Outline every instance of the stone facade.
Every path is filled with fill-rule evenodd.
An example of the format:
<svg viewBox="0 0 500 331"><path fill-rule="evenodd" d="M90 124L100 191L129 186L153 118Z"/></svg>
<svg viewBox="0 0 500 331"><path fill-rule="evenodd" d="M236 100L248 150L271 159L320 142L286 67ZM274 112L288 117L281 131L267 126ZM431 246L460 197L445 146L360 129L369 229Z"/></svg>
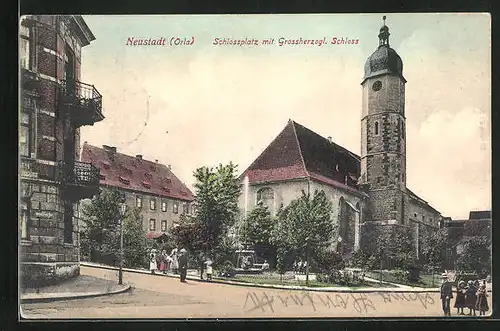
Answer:
<svg viewBox="0 0 500 331"><path fill-rule="evenodd" d="M253 183L248 186L248 192L246 196L244 186L239 199L240 212L243 218L255 208L259 199L259 193L263 190L267 190L272 193L272 199L266 199L263 202L274 217L281 206L286 206L301 196L302 192L313 194L315 190L324 191L326 195L332 203L333 222L337 225L337 234L332 240L332 245L336 245L338 236L342 236L343 242L342 246L345 253L349 253L359 247L360 239L360 233L362 218L361 214L365 207L365 196L361 194L328 185L318 181L306 179L299 179L291 181L272 182L264 183ZM247 207L247 213L245 213L245 204Z"/></svg>
<svg viewBox="0 0 500 331"><path fill-rule="evenodd" d="M76 100L80 97L78 90L80 84L81 48L95 39L81 17L76 15L66 16L48 16L31 15L22 17L20 26L21 96L21 121L19 141L20 147L20 213L19 217L20 233L20 272L23 285L41 285L79 275L79 244L77 215L79 199L83 196L92 196L98 189L98 180L89 190L86 184L74 185L76 178L75 162L78 158L80 128L81 124L73 120L70 110L71 105L61 103L61 97L69 94L64 87L70 84L76 87L69 96Z"/></svg>

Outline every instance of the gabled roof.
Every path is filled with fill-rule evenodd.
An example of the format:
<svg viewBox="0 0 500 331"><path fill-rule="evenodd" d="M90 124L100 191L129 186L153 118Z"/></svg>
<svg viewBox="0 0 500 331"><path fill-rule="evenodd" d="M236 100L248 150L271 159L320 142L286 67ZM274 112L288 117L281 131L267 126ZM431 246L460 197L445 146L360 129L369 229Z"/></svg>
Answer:
<svg viewBox="0 0 500 331"><path fill-rule="evenodd" d="M194 197L192 192L175 176L167 166L146 160L139 156L136 157L116 152L116 148L107 146L101 148L90 145L85 142L82 149L81 158L82 162L88 162L99 168L101 177L100 183L101 185L136 191L146 194L172 198L187 201L193 201Z"/></svg>
<svg viewBox="0 0 500 331"><path fill-rule="evenodd" d="M418 196L413 192L410 189L406 188L406 190L410 198L414 201L419 203L424 207L436 213L440 214L441 213L434 208L426 201Z"/></svg>
<svg viewBox="0 0 500 331"><path fill-rule="evenodd" d="M334 186L340 187L354 192L361 193L357 188L357 180L360 175L360 157L344 148L321 136L309 129L289 119L288 124L252 164L246 170L241 177L248 176L249 183L289 180L303 178L310 178Z"/></svg>
<svg viewBox="0 0 500 331"><path fill-rule="evenodd" d="M470 211L469 218L471 220L476 220L491 219L492 217L492 212L490 211Z"/></svg>

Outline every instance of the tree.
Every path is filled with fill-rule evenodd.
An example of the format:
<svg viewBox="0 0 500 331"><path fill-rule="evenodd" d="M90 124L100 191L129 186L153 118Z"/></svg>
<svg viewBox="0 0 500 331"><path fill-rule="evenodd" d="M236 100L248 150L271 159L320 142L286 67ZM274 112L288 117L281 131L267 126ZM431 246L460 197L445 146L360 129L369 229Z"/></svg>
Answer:
<svg viewBox="0 0 500 331"><path fill-rule="evenodd" d="M148 254L153 243L146 238L146 232L143 227L141 214L139 208L135 208L126 213L123 225L124 255L124 267L147 267L149 260Z"/></svg>
<svg viewBox="0 0 500 331"><path fill-rule="evenodd" d="M194 175L197 181L194 185L196 197L196 212L194 216L184 216L179 224L172 232L179 242L184 245L191 251L197 255L202 252L214 255L212 257L216 263L218 258L224 256L226 249L219 249L223 246L227 246L227 232L236 222L238 215L238 200L240 193L240 187L236 176L237 166L231 163L227 165L220 165L215 168L202 167L195 170Z"/></svg>
<svg viewBox="0 0 500 331"><path fill-rule="evenodd" d="M110 264L117 264L119 260L120 246L120 223L121 219L120 208L120 204L123 198L123 194L115 189L104 190L92 199L91 202L83 207L83 217L84 227L81 234L81 253L87 259ZM136 208L126 212L123 222L124 258L124 265L127 267L143 267L147 265L148 257L148 252L152 244L147 238L142 223L142 218L139 210Z"/></svg>
<svg viewBox="0 0 500 331"><path fill-rule="evenodd" d="M359 262L364 264L368 269L391 268L397 268L407 270L414 264L416 256L412 245L413 239L410 233L406 228L398 226L381 226L365 224L364 242L361 251L356 254L356 258Z"/></svg>
<svg viewBox="0 0 500 331"><path fill-rule="evenodd" d="M447 238L447 229L440 229L435 231L424 237L421 245L422 249L422 253L425 258L425 263L428 269L433 270L439 269L443 269L443 266L446 259L446 250L450 247Z"/></svg>
<svg viewBox="0 0 500 331"><path fill-rule="evenodd" d="M284 270L289 262L288 256L293 253L297 254L301 256L305 256L308 248L313 255L331 245L331 241L336 229L336 227L332 219L332 204L329 200L324 192L316 190L313 195L307 194L303 191L301 197L294 200L286 207L279 212L272 232L271 241L277 248L277 262L278 269L282 268Z"/></svg>
<svg viewBox="0 0 500 331"><path fill-rule="evenodd" d="M91 260L95 252L100 255L116 255L111 258L116 259L117 247L116 249L117 239L116 234L119 228L120 212L119 204L123 196L118 190L113 189L109 190L104 190L99 194L93 197L90 203L83 206L82 210L84 227L81 233L81 255Z"/></svg>
<svg viewBox="0 0 500 331"><path fill-rule="evenodd" d="M250 213L247 218L244 222L241 232L241 236L245 242L254 245L271 245L271 239L274 222L268 209L268 208L261 203L259 203Z"/></svg>
<svg viewBox="0 0 500 331"><path fill-rule="evenodd" d="M461 270L468 271L476 271L477 273L490 272L491 268L491 239L487 236L467 236L462 239L459 244L462 246L462 252L458 254L457 265Z"/></svg>

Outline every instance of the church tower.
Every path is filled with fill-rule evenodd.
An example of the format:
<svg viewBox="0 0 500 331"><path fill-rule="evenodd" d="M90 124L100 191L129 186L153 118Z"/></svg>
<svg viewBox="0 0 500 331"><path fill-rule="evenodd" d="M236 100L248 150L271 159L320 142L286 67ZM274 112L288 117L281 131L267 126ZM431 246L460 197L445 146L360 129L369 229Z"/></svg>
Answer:
<svg viewBox="0 0 500 331"><path fill-rule="evenodd" d="M403 75L403 63L396 51L390 47L389 38L389 28L385 24L386 16L378 36L379 44L375 52L367 59L364 69L364 77L361 83L363 92L361 124L361 174L360 183L369 196L365 221L375 224L396 224L405 225L407 221L406 184L405 85L406 81Z"/></svg>

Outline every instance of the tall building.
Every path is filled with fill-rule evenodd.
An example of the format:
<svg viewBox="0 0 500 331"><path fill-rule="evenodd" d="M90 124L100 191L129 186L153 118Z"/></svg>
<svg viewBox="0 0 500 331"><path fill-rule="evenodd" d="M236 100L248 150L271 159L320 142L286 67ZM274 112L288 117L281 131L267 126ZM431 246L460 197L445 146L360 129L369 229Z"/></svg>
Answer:
<svg viewBox="0 0 500 331"><path fill-rule="evenodd" d="M249 167L241 176L243 189L239 203L244 216L260 201L274 213L281 205L286 205L301 195L301 191L312 192L316 189L323 190L333 203L335 220L339 226L338 238L332 238L332 242L340 241L339 249L345 254L349 254L364 244L362 239L373 235L375 226L389 229L394 226L403 226L413 233L415 253L418 258L423 237L439 228L440 213L406 187L406 154L405 79L403 75L403 62L395 50L390 47L389 40L390 32L384 21L379 33L377 50L366 60L362 82L361 139L361 156L357 155L291 120L277 137Z"/></svg>
<svg viewBox="0 0 500 331"><path fill-rule="evenodd" d="M167 232L179 219L181 215L194 213L194 195L172 171L170 167L162 164L144 159L141 155L131 156L117 152L116 147L104 145L100 148L90 145L85 142L82 147L81 160L100 169L100 185L102 189L112 188L117 189L125 194L126 203L129 209L139 208L143 219L143 227L149 238L156 238Z"/></svg>
<svg viewBox="0 0 500 331"><path fill-rule="evenodd" d="M78 223L75 218L80 200L91 197L99 191L99 169L88 163L79 162L80 126L91 125L104 119L102 111L102 97L92 83L81 82L81 48L90 44L96 38L80 15L56 16L28 15L21 18L20 29L20 97L21 101L19 139L20 169L20 213L19 217L20 235L20 273L24 284L40 284L79 275Z"/></svg>

